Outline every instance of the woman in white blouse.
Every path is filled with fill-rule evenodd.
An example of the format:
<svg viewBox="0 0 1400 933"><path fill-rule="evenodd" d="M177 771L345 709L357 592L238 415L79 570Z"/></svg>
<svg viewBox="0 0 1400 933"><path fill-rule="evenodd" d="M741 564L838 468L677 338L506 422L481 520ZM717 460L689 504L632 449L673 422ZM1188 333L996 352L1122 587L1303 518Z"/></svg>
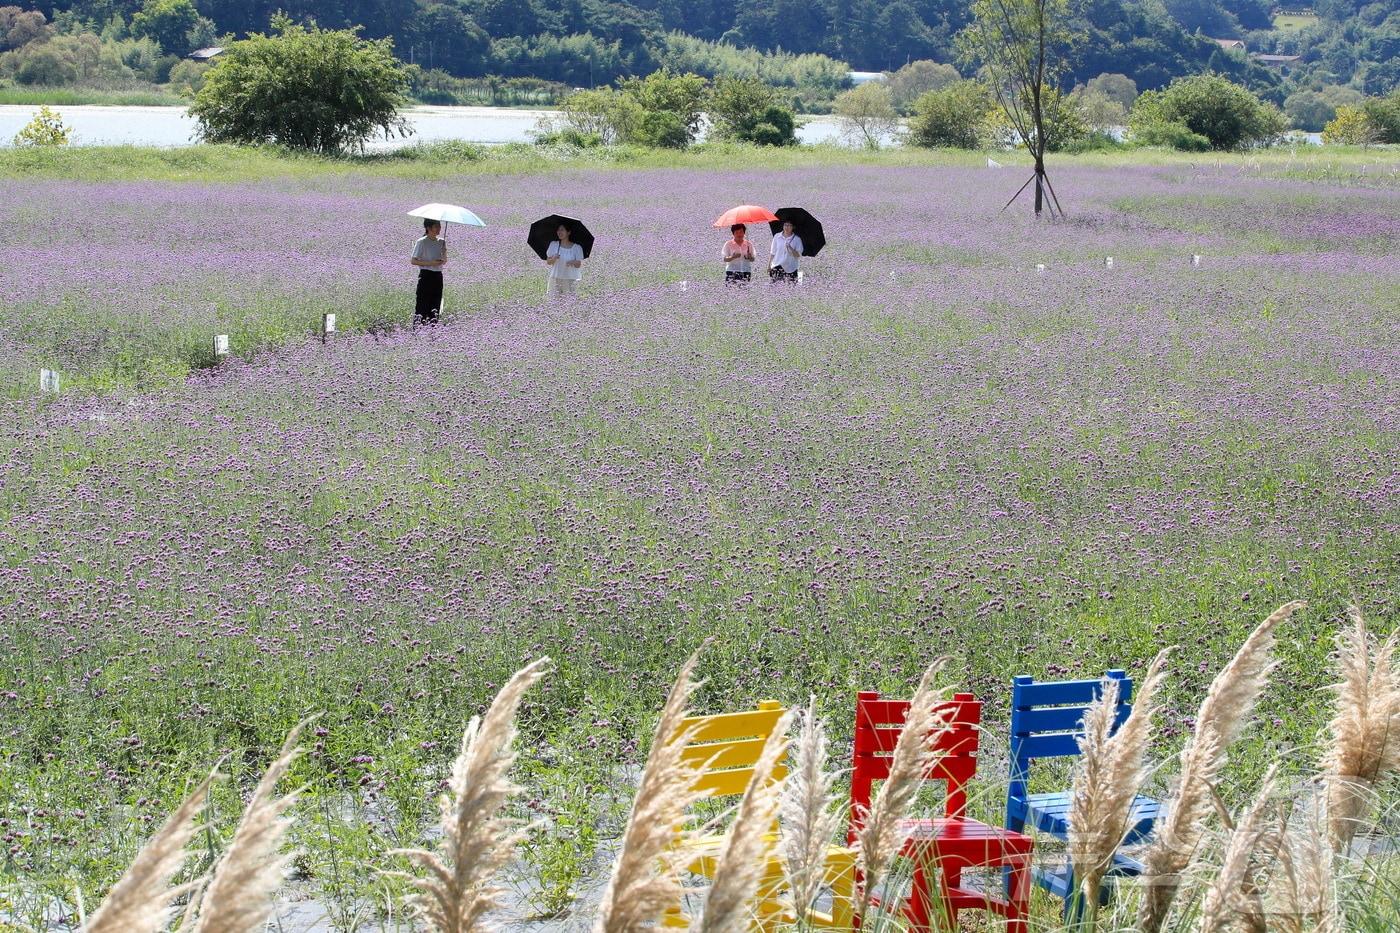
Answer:
<svg viewBox="0 0 1400 933"><path fill-rule="evenodd" d="M568 225L560 224L556 231L556 240L548 246L545 263L550 267L547 297L574 295L582 275L581 271L584 255L582 247L572 241L572 231Z"/></svg>
<svg viewBox="0 0 1400 933"><path fill-rule="evenodd" d="M784 221L781 233L775 234L771 242L770 251L771 262L769 272L771 282L797 282L803 245L801 238L796 233L792 221Z"/></svg>

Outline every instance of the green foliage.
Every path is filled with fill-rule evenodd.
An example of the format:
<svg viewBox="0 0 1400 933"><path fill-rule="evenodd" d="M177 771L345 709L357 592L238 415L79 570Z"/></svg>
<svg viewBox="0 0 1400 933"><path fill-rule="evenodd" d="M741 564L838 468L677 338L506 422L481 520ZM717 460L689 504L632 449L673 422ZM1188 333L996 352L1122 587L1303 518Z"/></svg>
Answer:
<svg viewBox="0 0 1400 933"><path fill-rule="evenodd" d="M634 138L644 115L640 106L632 96L610 87L596 90L575 92L564 99L561 104L562 131L574 132L580 137L597 137L603 144L612 145Z"/></svg>
<svg viewBox="0 0 1400 933"><path fill-rule="evenodd" d="M882 82L871 81L843 93L837 97L833 110L840 120L843 136L859 145L872 149L878 149L884 139L894 134L899 128L898 115L893 105L891 89Z"/></svg>
<svg viewBox="0 0 1400 933"><path fill-rule="evenodd" d="M1205 138L1213 150L1236 150L1273 144L1287 128L1286 118L1277 108L1260 100L1257 95L1219 75L1205 74L1176 80L1165 90L1144 93L1133 107L1129 124L1130 130L1136 140L1175 138L1194 145L1193 135ZM1184 127L1191 135L1184 135L1173 129L1153 130L1160 127Z"/></svg>
<svg viewBox="0 0 1400 933"><path fill-rule="evenodd" d="M716 139L751 143L768 146L796 145L796 119L791 110L783 106L775 90L756 78L721 78L714 82L707 99L707 109L712 125L712 133Z"/></svg>
<svg viewBox="0 0 1400 933"><path fill-rule="evenodd" d="M1362 107L1343 105L1337 109L1335 117L1327 123L1322 132L1324 143L1346 145L1372 145L1378 140L1378 133Z"/></svg>
<svg viewBox="0 0 1400 933"><path fill-rule="evenodd" d="M534 78L502 77L468 78L458 77L440 69L425 70L416 65L409 65L405 70L408 77L410 95L422 103L448 105L511 106L555 106L570 92L570 88L562 83Z"/></svg>
<svg viewBox="0 0 1400 933"><path fill-rule="evenodd" d="M24 10L17 6L0 6L0 52L21 48L31 42L48 38L53 32L43 13L37 10Z"/></svg>
<svg viewBox="0 0 1400 933"><path fill-rule="evenodd" d="M402 66L393 56L390 40L361 40L354 30L324 30L292 24L286 17L274 21L275 35L256 34L232 45L211 69L191 108L206 142L273 143L330 154L361 147L372 134L406 135L406 123L398 111L405 105L407 80Z"/></svg>
<svg viewBox="0 0 1400 933"><path fill-rule="evenodd" d="M1289 95L1284 103L1284 111L1295 128L1311 132L1319 132L1335 117L1339 106L1359 103L1365 100L1365 96L1351 88L1336 86L1330 86L1319 89L1306 88Z"/></svg>
<svg viewBox="0 0 1400 933"><path fill-rule="evenodd" d="M921 95L933 90L938 90L958 80L960 76L955 67L930 60L919 60L911 62L889 75L887 81L893 106L900 112L907 114L912 112L914 103Z"/></svg>
<svg viewBox="0 0 1400 933"><path fill-rule="evenodd" d="M1375 131L1377 142L1385 144L1400 144L1400 88L1386 97L1367 99L1362 105L1366 118Z"/></svg>
<svg viewBox="0 0 1400 933"><path fill-rule="evenodd" d="M206 74L211 66L207 63L184 59L171 68L168 80L171 90L185 97L193 98L203 86Z"/></svg>
<svg viewBox="0 0 1400 933"><path fill-rule="evenodd" d="M631 98L646 115L639 124L635 141L644 145L662 145L667 148L682 148L694 141L700 129L708 86L704 78L694 74L676 74L664 68L643 78L629 78L620 83L620 93Z"/></svg>
<svg viewBox="0 0 1400 933"><path fill-rule="evenodd" d="M1175 149L1180 151L1203 152L1211 149L1211 141L1206 137L1191 130L1183 124L1155 122L1131 130L1132 141L1141 145Z"/></svg>
<svg viewBox="0 0 1400 933"><path fill-rule="evenodd" d="M795 54L779 50L765 54L751 48L740 48L726 42L712 42L677 32L665 35L658 57L664 66L677 73L689 72L709 78L756 78L774 87L789 89L807 106L829 104L837 93L849 85L848 73L851 69L847 63L818 53Z"/></svg>
<svg viewBox="0 0 1400 933"><path fill-rule="evenodd" d="M66 146L71 142L72 131L63 122L61 115L46 106L41 106L29 123L20 130L13 140L14 146L45 147Z"/></svg>
<svg viewBox="0 0 1400 933"><path fill-rule="evenodd" d="M130 30L133 36L151 38L166 52L182 55L212 39L214 32L213 23L200 15L192 0L145 0L141 9L132 17Z"/></svg>
<svg viewBox="0 0 1400 933"><path fill-rule="evenodd" d="M1088 136L1092 129L1079 106L1079 102L1071 95L1066 95L1051 87L1042 90L1042 123L1046 138L1046 152L1057 152L1065 150Z"/></svg>
<svg viewBox="0 0 1400 933"><path fill-rule="evenodd" d="M909 141L915 145L925 147L976 149L982 146L987 127L987 119L995 109L995 103L985 85L973 80L960 80L941 89L925 93L914 104L914 114L909 123Z"/></svg>

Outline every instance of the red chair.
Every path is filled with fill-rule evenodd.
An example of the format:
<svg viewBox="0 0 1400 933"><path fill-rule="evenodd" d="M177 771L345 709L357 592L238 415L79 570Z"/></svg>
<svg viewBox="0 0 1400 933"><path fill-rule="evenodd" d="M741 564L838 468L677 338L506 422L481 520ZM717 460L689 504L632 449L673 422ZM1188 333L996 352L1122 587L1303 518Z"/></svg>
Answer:
<svg viewBox="0 0 1400 933"><path fill-rule="evenodd" d="M941 908L947 928L956 930L958 909L982 909L1006 917L1008 933L1025 933L1031 888L1030 872L1033 843L1032 837L966 817L966 787L976 772L981 703L970 694L957 694L945 705L947 728L934 734L934 746L942 753L927 773L926 780L946 782L943 817L907 820L908 839L901 854L914 862L913 890L901 909L912 931L931 931L933 911ZM857 702L848 844L853 846L870 806L874 781L887 779L891 760L910 702L884 699L876 692L859 692ZM988 884L1006 886L1007 897L963 886L961 873L968 868L993 868ZM930 897L930 872L937 878L938 898Z"/></svg>

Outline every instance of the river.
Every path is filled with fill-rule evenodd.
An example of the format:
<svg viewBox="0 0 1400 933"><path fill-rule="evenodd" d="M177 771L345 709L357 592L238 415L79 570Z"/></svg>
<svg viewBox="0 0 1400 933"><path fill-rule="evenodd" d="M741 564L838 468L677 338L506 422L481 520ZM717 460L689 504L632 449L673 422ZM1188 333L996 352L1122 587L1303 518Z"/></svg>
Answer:
<svg viewBox="0 0 1400 933"><path fill-rule="evenodd" d="M74 131L76 145L137 145L175 147L193 144L196 123L183 108L138 106L66 106L54 108ZM414 134L406 139L374 140L367 147L376 150L391 149L417 141L462 140L483 145L533 141L531 134L542 117L553 116L554 111L475 107L442 107L414 107L405 112ZM7 145L38 109L36 105L0 105L0 146ZM833 117L809 116L798 134L802 143L837 141L840 131Z"/></svg>

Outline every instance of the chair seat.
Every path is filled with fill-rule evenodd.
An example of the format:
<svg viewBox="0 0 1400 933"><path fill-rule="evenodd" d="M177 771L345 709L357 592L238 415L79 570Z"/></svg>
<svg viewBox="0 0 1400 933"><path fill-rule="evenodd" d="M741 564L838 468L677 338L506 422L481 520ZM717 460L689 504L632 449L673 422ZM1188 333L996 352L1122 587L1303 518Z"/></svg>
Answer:
<svg viewBox="0 0 1400 933"><path fill-rule="evenodd" d="M1067 836L1071 792L1064 791L1029 795L1024 801L1013 797L1010 802L1013 807L1020 806L1022 816L1038 830L1062 839ZM1139 794L1132 803L1124 843L1130 845L1143 841L1151 831L1156 820L1160 818L1164 808L1160 801Z"/></svg>
<svg viewBox="0 0 1400 933"><path fill-rule="evenodd" d="M935 851L939 861L956 860L965 866L1002 865L1006 857L1029 855L1033 847L1033 840L1030 836L1008 829L992 826L969 818L935 818L904 821L901 825L909 835L903 849L906 856L914 857L931 849Z"/></svg>

